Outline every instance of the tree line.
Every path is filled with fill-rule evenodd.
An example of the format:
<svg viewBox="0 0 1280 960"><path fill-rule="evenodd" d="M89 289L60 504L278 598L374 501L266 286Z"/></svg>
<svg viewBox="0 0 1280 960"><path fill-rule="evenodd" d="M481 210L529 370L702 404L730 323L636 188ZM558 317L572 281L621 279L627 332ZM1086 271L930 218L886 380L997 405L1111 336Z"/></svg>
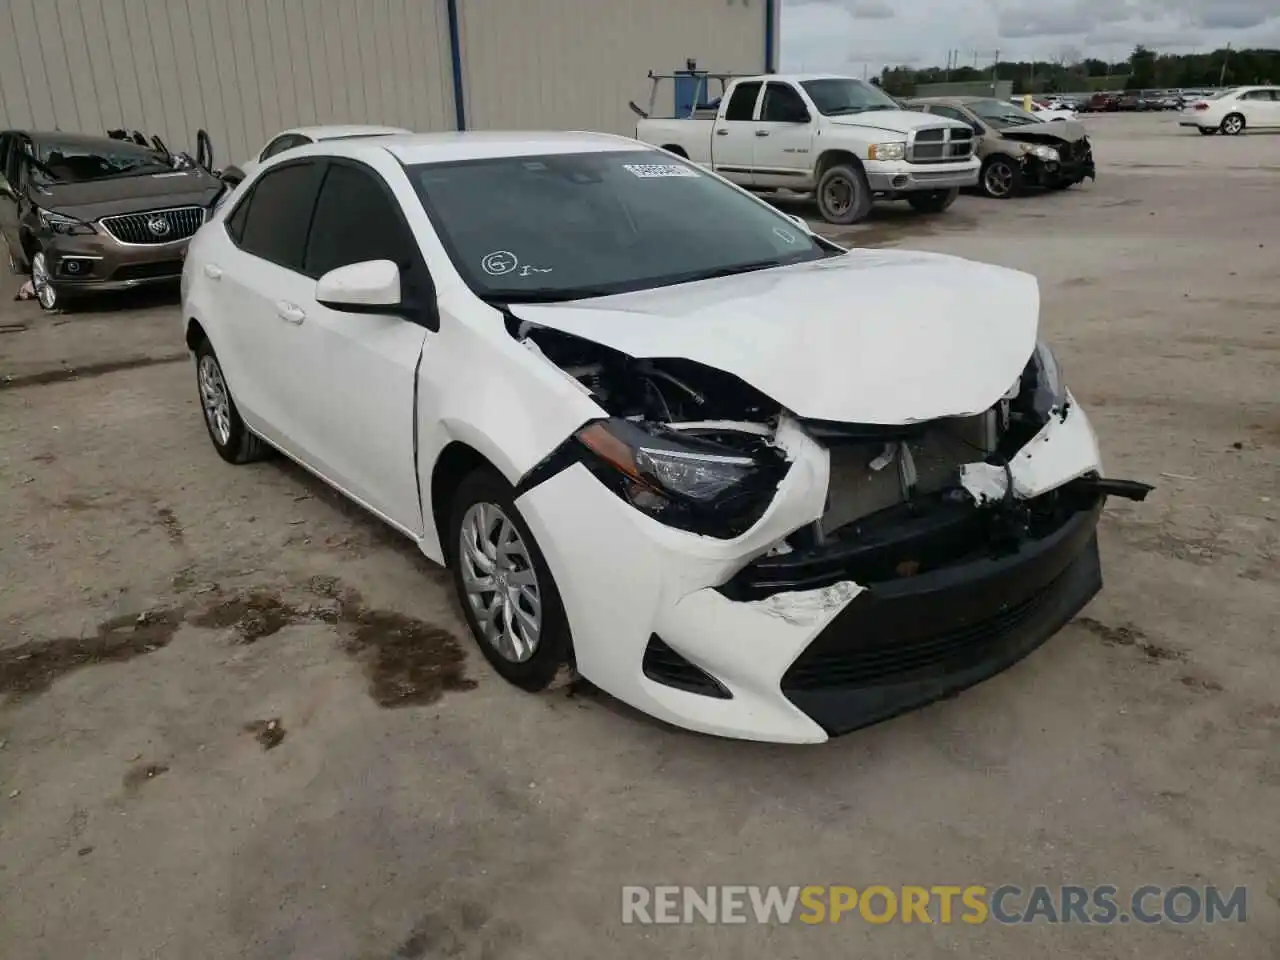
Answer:
<svg viewBox="0 0 1280 960"><path fill-rule="evenodd" d="M1186 88L1280 82L1280 49L1220 49L1204 53L1182 54L1159 53L1139 44L1127 60L1116 62L1087 57L1071 64L1060 61L1003 61L977 68L969 66L913 68L905 66L885 67L880 76L881 86L893 95L910 96L919 84L950 82L1005 80L1014 82L1014 93L1046 93L1125 89L1130 90Z"/></svg>

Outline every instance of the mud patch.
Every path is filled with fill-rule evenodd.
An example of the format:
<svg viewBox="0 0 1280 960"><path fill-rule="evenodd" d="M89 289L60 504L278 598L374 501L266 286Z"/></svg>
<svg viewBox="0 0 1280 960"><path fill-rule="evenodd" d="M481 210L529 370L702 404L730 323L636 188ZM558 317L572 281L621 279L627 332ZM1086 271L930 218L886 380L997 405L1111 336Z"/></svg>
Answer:
<svg viewBox="0 0 1280 960"><path fill-rule="evenodd" d="M124 774L122 783L127 792L134 792L143 785L156 777L168 772L169 765L161 763L153 763L149 764L140 764L131 768Z"/></svg>
<svg viewBox="0 0 1280 960"><path fill-rule="evenodd" d="M1182 652L1149 641L1141 630L1131 625L1116 627L1110 626L1090 617L1078 617L1073 622L1083 627L1096 635L1108 646L1122 646L1136 648L1153 662L1165 661L1184 662L1187 658Z"/></svg>
<svg viewBox="0 0 1280 960"><path fill-rule="evenodd" d="M279 717L266 720L255 721L244 726L245 731L251 733L264 750L271 750L280 744L285 737L286 731Z"/></svg>
<svg viewBox="0 0 1280 960"><path fill-rule="evenodd" d="M182 612L177 609L164 609L117 617L100 624L92 637L67 637L23 644L0 651L0 692L18 698L35 695L47 690L53 681L74 670L95 664L126 661L166 646L182 622Z"/></svg>
<svg viewBox="0 0 1280 960"><path fill-rule="evenodd" d="M310 612L287 603L276 595L263 590L222 600L189 618L193 625L210 629L222 629L235 628L240 642L248 644L273 635L288 625L317 619Z"/></svg>
<svg viewBox="0 0 1280 960"><path fill-rule="evenodd" d="M380 706L393 707L435 703L446 692L470 690L477 684L465 675L466 653L456 638L448 631L418 619L391 611L370 609L357 591L343 586L336 578L318 577L308 582L307 589L325 603L297 606L266 590L224 599L191 617L193 625L219 629L235 628L243 644L270 636L289 624L325 622L342 628L342 649L362 663L369 681L369 694Z"/></svg>
<svg viewBox="0 0 1280 960"><path fill-rule="evenodd" d="M30 374L0 378L0 389L14 389L23 387L56 383L79 379L86 379L112 373L136 369L155 365L187 361L190 354L184 353L154 357L144 357L125 360L86 365L78 368L67 367Z"/></svg>
<svg viewBox="0 0 1280 960"><path fill-rule="evenodd" d="M181 545L184 540L184 532L180 523L171 509L167 507L156 507L156 514L158 522L164 529L170 544Z"/></svg>
<svg viewBox="0 0 1280 960"><path fill-rule="evenodd" d="M1221 684L1215 681L1189 675L1185 675L1178 678L1179 683L1191 689L1208 692L1220 692L1224 689Z"/></svg>

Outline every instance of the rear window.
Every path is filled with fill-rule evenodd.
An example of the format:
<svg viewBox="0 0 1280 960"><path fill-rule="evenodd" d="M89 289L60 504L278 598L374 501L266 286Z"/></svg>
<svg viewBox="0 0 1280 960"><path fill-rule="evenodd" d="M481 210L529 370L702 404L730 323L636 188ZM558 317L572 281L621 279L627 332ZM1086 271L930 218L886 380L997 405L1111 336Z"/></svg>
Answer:
<svg viewBox="0 0 1280 960"><path fill-rule="evenodd" d="M238 244L245 252L298 272L302 271L305 244L319 185L320 166L311 162L291 164L267 171L253 186L251 192L232 215L229 230L234 239L239 228Z"/></svg>

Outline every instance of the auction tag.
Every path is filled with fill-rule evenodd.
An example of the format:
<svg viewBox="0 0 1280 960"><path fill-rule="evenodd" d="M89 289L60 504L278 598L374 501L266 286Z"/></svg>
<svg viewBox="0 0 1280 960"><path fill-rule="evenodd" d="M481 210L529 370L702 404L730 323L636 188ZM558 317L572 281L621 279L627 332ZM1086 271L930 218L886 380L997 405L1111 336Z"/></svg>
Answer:
<svg viewBox="0 0 1280 960"><path fill-rule="evenodd" d="M690 167L678 164L624 164L623 167L638 178L695 178L700 175Z"/></svg>

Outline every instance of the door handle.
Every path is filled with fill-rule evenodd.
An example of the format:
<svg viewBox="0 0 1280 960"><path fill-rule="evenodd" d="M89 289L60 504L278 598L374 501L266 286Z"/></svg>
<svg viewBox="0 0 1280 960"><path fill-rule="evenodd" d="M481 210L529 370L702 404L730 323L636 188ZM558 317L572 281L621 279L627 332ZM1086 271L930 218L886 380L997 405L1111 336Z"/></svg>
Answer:
<svg viewBox="0 0 1280 960"><path fill-rule="evenodd" d="M215 280L219 280L223 274L223 270L218 266L211 264L206 264L203 269L204 274L210 279Z"/></svg>
<svg viewBox="0 0 1280 960"><path fill-rule="evenodd" d="M755 131L755 137L766 137L770 135L770 132L767 130L759 130L759 129Z"/></svg>
<svg viewBox="0 0 1280 960"><path fill-rule="evenodd" d="M276 302L277 316L286 322L296 325L302 324L305 319L305 312L295 304L284 301Z"/></svg>
<svg viewBox="0 0 1280 960"><path fill-rule="evenodd" d="M727 136L729 132L727 128L719 128L715 131L717 136Z"/></svg>

